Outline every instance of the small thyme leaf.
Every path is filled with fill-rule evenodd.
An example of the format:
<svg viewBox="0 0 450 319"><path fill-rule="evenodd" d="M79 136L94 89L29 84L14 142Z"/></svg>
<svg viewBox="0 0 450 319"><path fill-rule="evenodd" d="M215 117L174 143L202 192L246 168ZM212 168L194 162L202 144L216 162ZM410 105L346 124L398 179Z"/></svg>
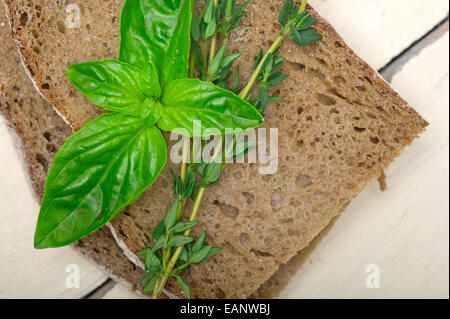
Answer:
<svg viewBox="0 0 450 319"><path fill-rule="evenodd" d="M179 202L178 199L177 199L169 210L169 211L164 220L164 224L166 228L166 231L172 227L176 222L177 216L177 211Z"/></svg>
<svg viewBox="0 0 450 319"><path fill-rule="evenodd" d="M197 223L196 221L188 222L179 221L172 229L174 233L180 233L195 226Z"/></svg>
<svg viewBox="0 0 450 319"><path fill-rule="evenodd" d="M204 243L207 235L207 231L204 231L201 236L200 236L196 242L192 247L192 250L194 253L200 250Z"/></svg>
<svg viewBox="0 0 450 319"><path fill-rule="evenodd" d="M283 27L285 26L291 14L293 7L293 0L286 0L279 15L278 20Z"/></svg>
<svg viewBox="0 0 450 319"><path fill-rule="evenodd" d="M177 284L183 289L186 296L189 300L191 297L191 292L189 287L185 280L182 277L178 276L174 276L176 279Z"/></svg>
<svg viewBox="0 0 450 319"><path fill-rule="evenodd" d="M152 235L153 239L155 242L158 241L159 238L164 235L165 231L165 227L164 220L158 223L158 224L155 228Z"/></svg>
<svg viewBox="0 0 450 319"><path fill-rule="evenodd" d="M189 243L193 241L193 238L191 237L186 236L182 235L177 235L172 238L171 238L167 244L167 247L177 247L182 246Z"/></svg>
<svg viewBox="0 0 450 319"><path fill-rule="evenodd" d="M145 295L151 292L153 292L157 281L158 277L157 275L154 275L147 283L144 287L142 291L143 294Z"/></svg>
<svg viewBox="0 0 450 319"><path fill-rule="evenodd" d="M212 248L211 246L207 246L203 247L194 253L190 259L191 262L194 263L200 263L204 261L206 259Z"/></svg>

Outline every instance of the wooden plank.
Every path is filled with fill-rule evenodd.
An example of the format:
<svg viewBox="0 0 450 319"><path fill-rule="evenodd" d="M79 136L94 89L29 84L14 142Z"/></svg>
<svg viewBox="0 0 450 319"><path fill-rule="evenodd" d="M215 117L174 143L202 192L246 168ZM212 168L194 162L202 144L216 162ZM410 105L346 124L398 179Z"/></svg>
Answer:
<svg viewBox="0 0 450 319"><path fill-rule="evenodd" d="M416 43L415 43L405 52L397 57L382 69L381 72L386 81L391 82L394 75L400 72L403 67L414 57L418 55L422 50L432 44L443 36L449 29L449 20L447 19L433 29L429 32L425 37Z"/></svg>
<svg viewBox="0 0 450 319"><path fill-rule="evenodd" d="M116 282L109 278L108 279L94 290L89 293L88 295L84 296L83 295L83 299L100 299L104 298L105 295L116 286Z"/></svg>
<svg viewBox="0 0 450 319"><path fill-rule="evenodd" d="M349 45L370 64L375 68L379 69L388 63L416 40L420 38L448 15L448 2L439 0L435 1L433 9L428 7L426 15L420 8L424 2L416 0L402 0L390 1L386 0L368 1L344 0L337 1L325 0L309 0L320 14L329 20ZM130 292L128 288L122 285L117 285L104 297L125 299L137 297L135 293ZM298 292L291 287L302 284L303 275L299 275L282 296L290 298L303 297L311 297L313 294L302 294L303 290ZM363 204L365 200L373 199L372 195L380 202L380 196L377 184L372 186L357 201ZM340 280L336 275L331 284ZM334 248L339 253L339 241ZM326 263L326 268L334 265ZM351 227L359 227L353 223ZM330 253L327 249L324 254ZM323 297L322 293L316 296ZM359 204L355 202L352 207ZM390 177L388 182L393 182ZM433 42L427 42L427 46ZM327 272L327 268L321 269ZM344 291L347 287L341 287ZM353 259L354 256L347 256ZM393 186L391 184L390 193Z"/></svg>
<svg viewBox="0 0 450 319"><path fill-rule="evenodd" d="M398 55L413 42L419 39L447 16L449 11L449 4L447 0L433 0L432 4L419 0L364 0L309 0L312 6L333 25L346 42L364 59L375 69L379 69L384 66L393 58Z"/></svg>
<svg viewBox="0 0 450 319"><path fill-rule="evenodd" d="M426 133L410 147L403 154L386 172L389 189L383 193L379 192L378 185L372 185L361 195L355 199L328 235L311 256L311 262L302 269L280 297L294 298L448 298L449 294L449 153L449 35L448 31L440 39L404 66L401 72L394 76L392 84L431 124ZM374 271L368 265L377 265L380 272L380 289L370 289L365 285L369 274L365 270Z"/></svg>
<svg viewBox="0 0 450 319"><path fill-rule="evenodd" d="M104 298L102 299L146 299L148 298L143 296L138 292L134 292L129 289L129 287L119 283L118 283L102 297Z"/></svg>
<svg viewBox="0 0 450 319"><path fill-rule="evenodd" d="M0 118L0 144L2 155L0 159L0 178L4 181L0 185L0 214L9 216L2 221L2 235L0 235L0 249L2 256L0 263L0 297L78 297L86 295L91 289L104 282L105 278L101 273L68 248L46 251L34 251L31 246L35 220L33 213L38 211L37 205L32 198L22 167L15 166L18 158L10 149L14 143L6 132L4 120ZM335 1L327 0L310 0L313 6L336 27L338 31L355 50L359 54L377 69L387 63L415 40L419 38L448 14L448 2L441 0L433 0L433 6L428 6L426 11L422 10L423 1L415 0L402 0L390 1L386 0L368 1L346 0ZM66 275L64 266L70 263L78 263L82 270L82 284L80 289L67 290L64 285ZM129 296L127 288L116 285L113 292L118 297L120 289ZM14 243L9 243L12 232L14 232Z"/></svg>
<svg viewBox="0 0 450 319"><path fill-rule="evenodd" d="M0 117L0 156L1 160L0 169L0 192L1 196L0 207L1 222L0 243L0 298L77 298L85 295L105 280L106 276L92 264L70 247L46 250L34 250L33 245L33 236L39 205L33 197L21 159L18 150L12 145L20 145L19 139L11 140L4 118ZM66 288L66 280L73 272L66 273L66 267L72 264L78 265L80 277L80 288Z"/></svg>

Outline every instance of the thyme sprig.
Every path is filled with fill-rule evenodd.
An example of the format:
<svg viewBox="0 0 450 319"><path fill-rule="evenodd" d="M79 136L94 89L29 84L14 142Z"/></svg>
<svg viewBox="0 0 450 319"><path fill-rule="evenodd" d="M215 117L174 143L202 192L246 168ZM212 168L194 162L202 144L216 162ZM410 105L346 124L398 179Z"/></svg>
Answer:
<svg viewBox="0 0 450 319"><path fill-rule="evenodd" d="M203 262L220 252L221 248L206 245L207 232L205 231L196 241L190 235L192 228L197 225L196 217L207 188L218 184L222 170L226 165L226 160L231 154L233 159L246 155L255 146L250 142L237 141L234 135L232 146L222 152L225 137L221 137L210 162L188 163L187 154L189 153L190 139L184 138L183 159L180 177L173 174L174 180L173 184L175 199L164 220L159 223L153 232L154 245L140 252L139 256L145 260L145 274L142 281L144 295L153 291L153 298L157 298L163 290L168 279L173 277L189 299L191 295L190 288L180 274L188 272L188 267L192 264ZM190 78L195 76L196 66L200 73L199 76L202 80L211 82L233 92L238 92L240 85L239 64L236 68L232 88L228 85L234 62L240 57L240 53L225 55L229 36L246 14L250 1L246 1L240 6L236 7L236 0L209 0L198 19L194 15L191 27L191 52L189 68ZM294 5L294 0L286 0L280 13L278 19L282 27L279 35L264 55L262 48L256 59L252 76L244 88L240 91L239 96L254 105L257 110L263 113L268 105L280 99L280 96L271 96L269 90L281 84L289 75L281 72L285 59L279 56L279 47L285 39L289 39L301 47L319 41L322 36L310 28L316 20L305 10L307 1L303 0L301 4ZM192 199L194 204L188 221L181 221L187 199ZM251 91L257 82L260 85L255 96ZM218 50L216 49L220 32L222 42ZM203 142L198 148L191 153L202 152ZM199 182L197 173L201 177Z"/></svg>

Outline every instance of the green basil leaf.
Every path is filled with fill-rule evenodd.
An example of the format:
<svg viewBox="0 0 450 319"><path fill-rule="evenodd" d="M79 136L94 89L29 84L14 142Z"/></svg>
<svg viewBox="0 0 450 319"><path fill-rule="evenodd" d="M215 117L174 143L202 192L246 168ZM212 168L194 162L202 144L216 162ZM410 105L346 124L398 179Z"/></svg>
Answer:
<svg viewBox="0 0 450 319"><path fill-rule="evenodd" d="M164 112L164 108L163 107L159 102L156 102L152 99L148 98L146 98L142 105L141 112L141 116L143 120L145 126L149 128L153 126L157 123L160 118L162 113Z"/></svg>
<svg viewBox="0 0 450 319"><path fill-rule="evenodd" d="M156 179L165 165L167 154L165 141L160 131L156 127L144 128L142 119L117 113L103 115L96 119L87 123L85 127L68 138L65 143L55 157L53 165L48 175L35 235L35 248L59 247L69 244L98 229L118 214L123 208L136 200Z"/></svg>
<svg viewBox="0 0 450 319"><path fill-rule="evenodd" d="M142 94L148 97L152 98L156 98L156 99L160 97L162 92L160 85L158 76L157 71L152 62L149 62L141 72L139 79L139 88Z"/></svg>
<svg viewBox="0 0 450 319"><path fill-rule="evenodd" d="M190 36L192 16L192 0L127 0L124 5L122 10L120 32L121 36L119 54L119 60L126 62L140 68L144 67L151 60L158 70L159 78L162 87L167 83L174 79L183 78L187 77L188 71L188 64L190 44Z"/></svg>
<svg viewBox="0 0 450 319"><path fill-rule="evenodd" d="M112 59L101 60L72 65L67 68L67 74L69 79L76 88L84 94L93 103L107 110L120 112L128 115L139 116L143 98L140 93L139 84L140 70L128 64Z"/></svg>
<svg viewBox="0 0 450 319"><path fill-rule="evenodd" d="M163 131L173 131L179 128L184 128L189 132L190 136L194 136L193 120L201 120L202 135L205 136L211 135L203 128L214 128L219 130L223 135L226 128L239 128L243 130L251 129L260 126L263 122L263 118L257 110L247 102L240 98L232 92L223 89L211 83L201 81L197 79L181 79L169 83L162 97L162 104L165 106L165 110L157 124Z"/></svg>

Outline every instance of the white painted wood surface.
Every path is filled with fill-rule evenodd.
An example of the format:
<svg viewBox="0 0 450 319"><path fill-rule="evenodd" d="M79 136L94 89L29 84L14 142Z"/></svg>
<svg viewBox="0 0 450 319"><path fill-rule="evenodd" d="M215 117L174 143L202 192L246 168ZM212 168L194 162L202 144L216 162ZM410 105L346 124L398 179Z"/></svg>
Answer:
<svg viewBox="0 0 450 319"><path fill-rule="evenodd" d="M391 59L399 54L412 43L420 38L429 30L448 15L449 9L449 4L447 0L418 1L414 0L309 0L312 6L325 18L332 24L350 47L373 67L379 69L387 64Z"/></svg>
<svg viewBox="0 0 450 319"><path fill-rule="evenodd" d="M386 172L389 189L382 194L375 183L354 200L337 222L331 231L311 256L311 263L307 264L295 277L280 297L289 298L448 298L449 293L449 108L449 42L448 33L410 61L393 79L393 87L432 124L419 140L415 141ZM368 289L366 285L366 266L376 264L380 271L380 289Z"/></svg>
<svg viewBox="0 0 450 319"><path fill-rule="evenodd" d="M375 184L355 200L327 238L318 248L312 257L312 264L306 266L281 296L290 298L305 297L439 297L448 296L448 195L444 197L444 191L448 192L448 120L448 106L440 113L435 108L448 104L448 69L435 80L436 73L426 67L433 66L442 71L443 62L438 64L435 53L426 52L409 64L394 80L395 87L429 120L440 124L434 126L400 158L388 172L389 191L381 194ZM35 251L32 247L32 239L38 206L32 197L23 168L13 147L16 143L7 132L5 121L0 117L0 214L2 218L0 237L0 298L27 297L81 297L106 279L104 275L69 248L43 251ZM310 0L311 4L336 27L347 43L370 64L377 69L383 66L429 30L448 14L448 2L441 0L434 0L424 8L422 0ZM366 263L377 263L381 268L381 288L376 290L365 289L364 283ZM66 289L66 264L79 264L81 271L81 287L77 289ZM131 298L136 296L121 285L115 285L105 298ZM439 79L447 83L447 89L443 91ZM448 60L448 41L447 50L441 54ZM425 54L431 55L433 60L428 60ZM436 50L436 43L429 51ZM443 155L446 146L447 157ZM410 68L413 62L418 65ZM420 202L411 199L421 198ZM446 142L441 137L447 137Z"/></svg>
<svg viewBox="0 0 450 319"><path fill-rule="evenodd" d="M141 294L138 292L134 292L129 289L129 287L119 283L117 283L109 292L104 295L102 299L147 299L147 297L145 297Z"/></svg>

